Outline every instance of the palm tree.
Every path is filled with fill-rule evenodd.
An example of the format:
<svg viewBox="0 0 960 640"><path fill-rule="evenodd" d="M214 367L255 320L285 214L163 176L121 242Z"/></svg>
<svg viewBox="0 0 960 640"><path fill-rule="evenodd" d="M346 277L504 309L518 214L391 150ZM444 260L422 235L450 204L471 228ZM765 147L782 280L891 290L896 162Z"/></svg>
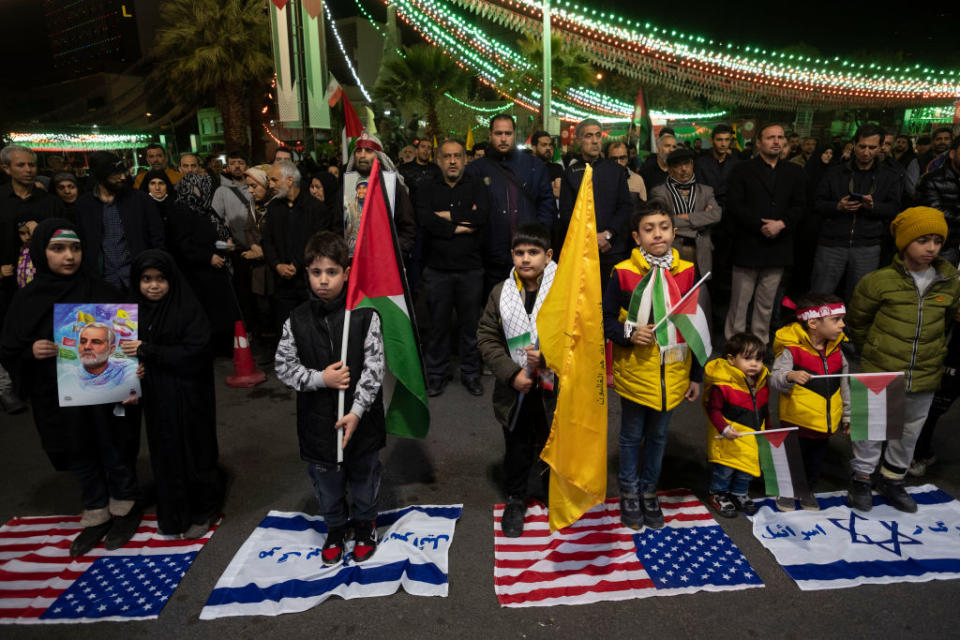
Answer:
<svg viewBox="0 0 960 640"><path fill-rule="evenodd" d="M273 61L270 52L270 26L265 2L261 0L169 0L161 4L161 17L166 26L158 31L153 53L158 61L158 71L172 99L183 105L192 105L213 97L223 118L226 149L250 149L247 141L248 103L251 88L260 88L273 70Z"/></svg>
<svg viewBox="0 0 960 640"><path fill-rule="evenodd" d="M427 112L427 136L440 135L441 131L437 107L445 92L456 93L466 89L471 79L441 48L425 44L418 44L410 47L405 47L403 56L396 56L389 58L383 62L386 73L373 92L375 97L390 103L396 108L404 110L413 105L421 106Z"/></svg>

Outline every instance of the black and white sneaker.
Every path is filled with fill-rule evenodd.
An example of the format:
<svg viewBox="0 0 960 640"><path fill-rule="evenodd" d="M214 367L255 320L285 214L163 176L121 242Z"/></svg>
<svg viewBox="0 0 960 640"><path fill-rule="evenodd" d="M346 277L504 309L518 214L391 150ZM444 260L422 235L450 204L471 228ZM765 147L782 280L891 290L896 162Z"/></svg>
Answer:
<svg viewBox="0 0 960 640"><path fill-rule="evenodd" d="M346 534L346 527L334 527L329 530L328 535L321 552L321 558L325 566L332 566L337 564L342 560L344 551L344 542Z"/></svg>
<svg viewBox="0 0 960 640"><path fill-rule="evenodd" d="M374 555L378 545L378 538L375 520L364 520L356 523L355 530L353 556L354 561L359 563L367 560Z"/></svg>

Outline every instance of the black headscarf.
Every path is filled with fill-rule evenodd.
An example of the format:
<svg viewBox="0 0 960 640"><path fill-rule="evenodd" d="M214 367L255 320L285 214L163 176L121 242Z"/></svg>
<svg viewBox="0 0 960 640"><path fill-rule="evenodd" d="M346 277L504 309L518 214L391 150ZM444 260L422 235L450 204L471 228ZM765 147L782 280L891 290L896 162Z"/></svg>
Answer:
<svg viewBox="0 0 960 640"><path fill-rule="evenodd" d="M50 268L46 255L46 248L55 231L59 229L68 229L79 235L78 226L64 218L48 218L39 223L33 234L30 247L31 259L36 271L34 279L14 297L7 314L0 345L0 357L4 360L20 356L25 349L30 349L35 341L41 339L53 340L52 322L53 304L60 303L120 302L122 297L117 291L105 283L91 276L82 267L72 275L67 276L54 273Z"/></svg>
<svg viewBox="0 0 960 640"><path fill-rule="evenodd" d="M324 170L313 174L311 179L316 179L321 182L324 192L324 202L328 205L335 206L339 198L339 180L328 171Z"/></svg>
<svg viewBox="0 0 960 640"><path fill-rule="evenodd" d="M174 190L174 186L164 170L151 169L144 176L139 189L149 195L149 185L152 180L157 179L163 180L167 186L167 198L176 199L177 195Z"/></svg>
<svg viewBox="0 0 960 640"><path fill-rule="evenodd" d="M131 299L139 305L140 339L149 345L182 346L188 345L206 347L210 339L210 325L205 311L177 267L174 259L168 252L158 249L150 249L141 253L135 258L131 267ZM169 282L169 292L159 301L150 301L140 293L139 281L144 271L150 268L158 269Z"/></svg>

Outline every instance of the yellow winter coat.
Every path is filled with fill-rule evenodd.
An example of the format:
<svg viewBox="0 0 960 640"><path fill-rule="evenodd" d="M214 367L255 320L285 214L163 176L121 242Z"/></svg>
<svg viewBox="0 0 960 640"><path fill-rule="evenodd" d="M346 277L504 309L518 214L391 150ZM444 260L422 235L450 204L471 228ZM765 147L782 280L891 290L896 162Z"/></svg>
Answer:
<svg viewBox="0 0 960 640"><path fill-rule="evenodd" d="M713 388L717 389L723 396L722 414L725 422L739 432L763 430L767 428L767 406L769 391L767 384L768 370L764 366L757 379L755 388L752 392L746 381L745 374L732 365L724 357L707 362L704 373L704 385L703 402L706 411ZM726 466L756 476L760 475L756 436L739 437L735 439L715 438L719 434L718 427L708 420L706 445L708 462Z"/></svg>
<svg viewBox="0 0 960 640"><path fill-rule="evenodd" d="M840 425L843 417L843 402L841 394L841 377L831 378L816 378L803 385L795 384L789 393L780 393L778 399L779 419L783 422L824 433L834 433ZM809 335L797 321L777 331L774 343L775 357L779 357L785 350L790 350L793 361L793 370L803 370L815 375L843 373L844 360L840 346L846 339L843 335L827 345L823 354L813 347Z"/></svg>
<svg viewBox="0 0 960 640"><path fill-rule="evenodd" d="M621 345L613 342L613 361L614 389L617 394L630 401L661 411L671 410L681 403L690 381L691 354L688 348L682 361L662 364L657 343L646 345ZM631 296L637 285L651 268L638 249L634 249L630 257L615 266L611 277L620 287L618 322L626 321ZM673 248L673 261L670 271L682 295L695 284L695 268L693 263L680 259L677 251Z"/></svg>

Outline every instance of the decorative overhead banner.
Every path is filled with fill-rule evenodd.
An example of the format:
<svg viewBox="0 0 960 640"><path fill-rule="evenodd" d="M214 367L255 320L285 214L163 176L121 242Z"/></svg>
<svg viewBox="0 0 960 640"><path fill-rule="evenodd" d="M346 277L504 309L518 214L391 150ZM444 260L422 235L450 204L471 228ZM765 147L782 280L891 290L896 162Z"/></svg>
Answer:
<svg viewBox="0 0 960 640"><path fill-rule="evenodd" d="M277 76L276 94L278 119L285 126L292 128L305 128L330 129L330 113L324 97L327 81L325 50L324 18L321 14L323 5L319 0L303 0L299 3L295 2L274 0L275 7L270 7L270 13L275 67Z"/></svg>

